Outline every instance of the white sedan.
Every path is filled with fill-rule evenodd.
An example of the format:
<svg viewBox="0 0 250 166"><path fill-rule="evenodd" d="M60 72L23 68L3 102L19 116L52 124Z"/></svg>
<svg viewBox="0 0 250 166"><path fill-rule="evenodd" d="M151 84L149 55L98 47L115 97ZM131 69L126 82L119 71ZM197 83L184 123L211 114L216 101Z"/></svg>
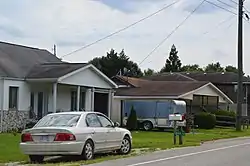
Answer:
<svg viewBox="0 0 250 166"><path fill-rule="evenodd" d="M62 113L56 113L50 114L42 118L33 128L22 131L20 147L24 154L29 155L31 162L42 162L45 156L60 156L77 155L81 156L86 160L92 159L95 153L102 153L114 151L117 151L121 154L126 154L130 153L132 146L132 138L131 133L127 129L119 128L118 123L114 123L107 117L103 114L96 112L66 112Z"/></svg>

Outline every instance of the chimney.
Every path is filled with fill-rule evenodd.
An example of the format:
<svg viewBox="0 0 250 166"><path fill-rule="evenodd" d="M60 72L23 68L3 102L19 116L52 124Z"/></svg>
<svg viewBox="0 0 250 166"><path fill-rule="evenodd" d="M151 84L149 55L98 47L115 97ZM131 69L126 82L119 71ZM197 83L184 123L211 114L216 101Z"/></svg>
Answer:
<svg viewBox="0 0 250 166"><path fill-rule="evenodd" d="M53 49L53 53L56 57L56 45L54 44Z"/></svg>

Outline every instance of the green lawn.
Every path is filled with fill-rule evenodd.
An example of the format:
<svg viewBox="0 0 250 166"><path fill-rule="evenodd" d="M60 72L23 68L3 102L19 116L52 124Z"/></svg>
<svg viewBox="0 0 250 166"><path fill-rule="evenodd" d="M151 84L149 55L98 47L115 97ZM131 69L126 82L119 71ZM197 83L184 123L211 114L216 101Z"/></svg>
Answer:
<svg viewBox="0 0 250 166"><path fill-rule="evenodd" d="M152 150L157 148L164 149L176 147L173 145L173 134L169 132L159 132L155 131L149 132L137 131L139 132L133 132L133 148L148 148ZM196 134L188 133L184 138L184 142L183 146L188 146L199 145L201 142L206 141L226 138L230 138L246 136L250 136L250 130L245 130L241 132L237 132L233 129L215 129L211 130L195 130ZM27 161L28 157L20 153L19 147L20 135L15 136L12 134L0 134L0 163L8 162L13 161ZM99 161L110 159L116 159L122 156L109 156L107 157L101 157L96 160Z"/></svg>

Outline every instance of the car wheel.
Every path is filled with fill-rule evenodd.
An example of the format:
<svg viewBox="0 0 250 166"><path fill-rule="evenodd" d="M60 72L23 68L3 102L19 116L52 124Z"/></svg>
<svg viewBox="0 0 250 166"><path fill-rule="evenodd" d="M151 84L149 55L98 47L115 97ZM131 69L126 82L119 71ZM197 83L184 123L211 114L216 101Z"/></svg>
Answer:
<svg viewBox="0 0 250 166"><path fill-rule="evenodd" d="M44 156L36 155L30 155L29 157L31 162L34 163L42 163L44 159Z"/></svg>
<svg viewBox="0 0 250 166"><path fill-rule="evenodd" d="M89 160L93 159L94 155L94 146L92 141L91 140L87 140L85 144L83 149L82 156L84 160Z"/></svg>
<svg viewBox="0 0 250 166"><path fill-rule="evenodd" d="M130 138L127 136L125 136L122 141L121 147L119 151L119 154L123 154L123 155L131 153L130 152L132 147Z"/></svg>
<svg viewBox="0 0 250 166"><path fill-rule="evenodd" d="M145 131L149 131L153 129L153 125L152 122L148 121L144 121L146 122L143 122L143 128Z"/></svg>

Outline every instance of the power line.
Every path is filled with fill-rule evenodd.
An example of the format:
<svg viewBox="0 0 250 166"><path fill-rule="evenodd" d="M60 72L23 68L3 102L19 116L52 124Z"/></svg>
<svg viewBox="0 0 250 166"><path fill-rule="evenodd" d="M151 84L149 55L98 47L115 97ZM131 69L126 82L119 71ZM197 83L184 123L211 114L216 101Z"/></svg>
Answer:
<svg viewBox="0 0 250 166"><path fill-rule="evenodd" d="M250 13L248 9L244 6L243 7L247 13ZM233 0L229 0L232 2L237 5L238 5L238 2L237 2Z"/></svg>
<svg viewBox="0 0 250 166"><path fill-rule="evenodd" d="M221 9L231 13L235 15L236 15L238 14L230 10L220 6L214 3L207 0L204 1L206 2Z"/></svg>
<svg viewBox="0 0 250 166"><path fill-rule="evenodd" d="M236 4L237 5L239 4L237 2L233 0L228 0Z"/></svg>
<svg viewBox="0 0 250 166"><path fill-rule="evenodd" d="M62 56L61 58L63 58L70 55L87 48L95 44L96 44L101 41L106 39L119 33L139 23L146 20L147 19L167 9L175 4L180 1L182 0L177 0L172 3L168 5L167 5L153 13L152 13L149 15L129 25L110 34L91 43L81 47L81 48L78 49Z"/></svg>
<svg viewBox="0 0 250 166"><path fill-rule="evenodd" d="M197 7L182 21L178 26L174 28L172 32L165 37L150 53L138 64L140 65L150 56L159 48L162 44L176 32L189 18L197 11L206 0L202 0L201 3L199 3Z"/></svg>
<svg viewBox="0 0 250 166"><path fill-rule="evenodd" d="M237 7L231 5L227 3L220 0L216 0L219 2L229 7L237 10Z"/></svg>
<svg viewBox="0 0 250 166"><path fill-rule="evenodd" d="M232 16L231 14L231 16L224 20L218 23L215 27L216 28L218 28L223 24L227 22L232 20L235 16ZM202 34L205 35L209 33L211 31L207 31Z"/></svg>

